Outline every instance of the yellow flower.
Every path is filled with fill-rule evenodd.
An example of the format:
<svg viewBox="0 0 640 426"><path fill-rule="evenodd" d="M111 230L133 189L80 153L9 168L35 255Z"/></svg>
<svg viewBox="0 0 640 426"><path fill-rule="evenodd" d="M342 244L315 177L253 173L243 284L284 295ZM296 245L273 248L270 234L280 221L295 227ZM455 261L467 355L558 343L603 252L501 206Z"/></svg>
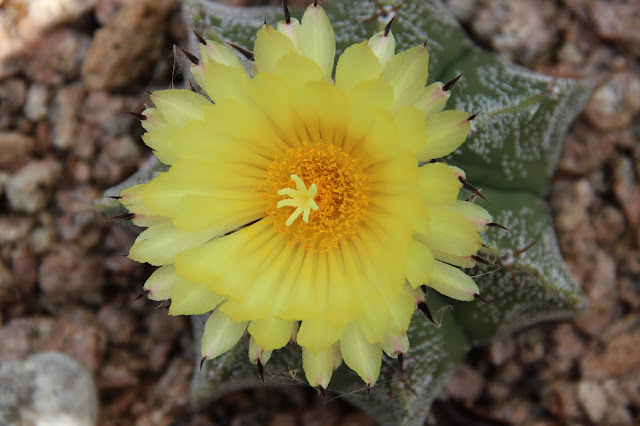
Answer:
<svg viewBox="0 0 640 426"><path fill-rule="evenodd" d="M457 267L471 267L481 242L480 234L492 220L486 211L470 202L457 200L464 176L462 170L434 161L460 147L470 129L467 112L442 111L450 94L440 82L427 85L428 53L423 44L395 55L395 39L390 31L378 33L366 41L348 47L339 58L334 75L335 42L333 29L322 7L311 4L300 22L293 18L259 30L255 43L255 59L249 72L231 47L210 40L201 45L192 73L209 98L188 90L162 90L151 95L155 106L144 111L145 142L170 169L149 182L123 191L122 202L135 215L134 224L148 228L140 235L129 253L132 259L160 266L144 285L152 300L171 300L170 315L192 315L212 312L205 326L201 355L208 360L230 350L247 330L251 336L249 354L251 362L265 365L274 350L293 342L302 348L304 372L310 385L326 388L336 367L343 361L371 386L379 376L382 353L394 358L408 350L407 329L413 312L425 297L419 287L426 285L451 298L471 301L479 291L473 280Z"/></svg>

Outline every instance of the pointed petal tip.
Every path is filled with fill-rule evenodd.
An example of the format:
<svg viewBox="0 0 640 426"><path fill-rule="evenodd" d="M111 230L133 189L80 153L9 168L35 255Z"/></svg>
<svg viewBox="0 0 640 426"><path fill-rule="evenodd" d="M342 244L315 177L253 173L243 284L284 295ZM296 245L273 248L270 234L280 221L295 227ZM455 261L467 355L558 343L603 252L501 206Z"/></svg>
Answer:
<svg viewBox="0 0 640 426"><path fill-rule="evenodd" d="M192 31L198 40L200 44L205 45L206 47L207 43L206 40L197 32L196 32L195 28L191 28L192 30Z"/></svg>
<svg viewBox="0 0 640 426"><path fill-rule="evenodd" d="M226 42L227 44L236 50L240 53L247 59L251 61L255 60L254 59L254 53L235 44L230 42Z"/></svg>
<svg viewBox="0 0 640 426"><path fill-rule="evenodd" d="M490 305L492 303L488 301L483 297L479 294L478 293L474 293L473 295L474 299L477 299L485 303Z"/></svg>
<svg viewBox="0 0 640 426"><path fill-rule="evenodd" d="M201 63L200 62L199 58L190 52L185 49L181 47L176 45L176 46L187 58L192 63L197 66Z"/></svg>
<svg viewBox="0 0 640 426"><path fill-rule="evenodd" d="M282 0L283 13L285 20L286 24L290 24L291 22L291 14L288 8L287 1L288 0Z"/></svg>
<svg viewBox="0 0 640 426"><path fill-rule="evenodd" d="M505 230L509 232L512 232L508 228L498 223L494 222L491 222L487 224L487 226L492 227L496 227Z"/></svg>
<svg viewBox="0 0 640 426"><path fill-rule="evenodd" d="M391 27L393 23L397 16L397 14L396 13L386 25L384 29L384 35L386 38L389 34L391 30Z"/></svg>
<svg viewBox="0 0 640 426"><path fill-rule="evenodd" d="M481 110L472 115L467 118L467 121L471 121L475 119L482 111Z"/></svg>
<svg viewBox="0 0 640 426"><path fill-rule="evenodd" d="M135 214L129 212L125 212L120 214L106 218L106 220L130 220L134 218L135 216Z"/></svg>
<svg viewBox="0 0 640 426"><path fill-rule="evenodd" d="M262 363L261 363L259 359L256 364L259 376L263 384L267 384L266 383L264 379L264 367Z"/></svg>
<svg viewBox="0 0 640 426"><path fill-rule="evenodd" d="M463 76L464 72L463 72L448 82L443 86L442 90L447 92L451 90L460 79Z"/></svg>
<svg viewBox="0 0 640 426"><path fill-rule="evenodd" d="M494 267L498 265L487 260L477 255L472 255L471 257L474 261L490 266Z"/></svg>
<svg viewBox="0 0 640 426"><path fill-rule="evenodd" d="M317 385L316 388L318 391L321 397L326 401L326 392L324 387L320 385Z"/></svg>
<svg viewBox="0 0 640 426"><path fill-rule="evenodd" d="M148 117L147 116L143 114L137 113L130 111L121 111L124 113L134 117L135 118L141 121L147 120Z"/></svg>
<svg viewBox="0 0 640 426"><path fill-rule="evenodd" d="M148 290L144 290L144 291L140 293L137 297L133 299L133 303L134 302L140 299L145 296L149 295L152 293Z"/></svg>
<svg viewBox="0 0 640 426"><path fill-rule="evenodd" d="M463 188L468 191L479 197L488 203L488 201L481 193L478 189L469 183L466 179L461 176L458 176L458 178L463 185Z"/></svg>
<svg viewBox="0 0 640 426"><path fill-rule="evenodd" d="M437 323L434 319L430 310L428 306L425 302L420 302L418 305L418 309L426 316L429 321L433 323L436 327L440 327L440 323Z"/></svg>

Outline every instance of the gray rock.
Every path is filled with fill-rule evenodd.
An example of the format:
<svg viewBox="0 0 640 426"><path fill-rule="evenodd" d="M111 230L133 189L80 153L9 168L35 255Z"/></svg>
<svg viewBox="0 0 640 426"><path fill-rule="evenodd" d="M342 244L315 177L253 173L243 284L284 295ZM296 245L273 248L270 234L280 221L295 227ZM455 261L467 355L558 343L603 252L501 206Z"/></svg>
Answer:
<svg viewBox="0 0 640 426"><path fill-rule="evenodd" d="M590 420L594 423L597 424L603 419L606 413L608 404L606 395L602 387L599 383L592 381L586 381L584 380L578 383L578 401Z"/></svg>
<svg viewBox="0 0 640 426"><path fill-rule="evenodd" d="M45 352L30 356L23 362L7 362L0 365L0 424L8 426L30 424L37 425L52 424L72 426L88 426L96 424L98 417L98 404L96 387L92 377L82 366L72 359L59 353Z"/></svg>
<svg viewBox="0 0 640 426"><path fill-rule="evenodd" d="M8 179L5 189L9 203L13 210L18 211L32 213L37 212L44 208L51 195L52 190L54 185L60 177L62 170L60 162L52 160L41 160L37 161L32 161L27 164Z"/></svg>
<svg viewBox="0 0 640 426"><path fill-rule="evenodd" d="M24 106L24 113L25 117L34 122L39 120L45 117L48 109L49 93L47 87L42 85L32 84L27 92L26 99Z"/></svg>

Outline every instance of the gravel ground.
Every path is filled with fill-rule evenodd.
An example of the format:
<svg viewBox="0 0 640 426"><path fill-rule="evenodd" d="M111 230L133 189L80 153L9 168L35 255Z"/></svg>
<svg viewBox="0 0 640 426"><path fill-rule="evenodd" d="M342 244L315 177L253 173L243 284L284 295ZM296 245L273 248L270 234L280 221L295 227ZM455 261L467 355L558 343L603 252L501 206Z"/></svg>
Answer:
<svg viewBox="0 0 640 426"><path fill-rule="evenodd" d="M187 399L194 345L186 318L170 317L150 301L135 299L151 269L125 257L136 236L115 221L106 221L92 212L92 203L107 188L133 173L151 153L140 141L141 130L136 120L121 111L141 112L149 101L147 92L180 83L180 70L172 54L172 44L185 46L187 30L178 17L176 0L0 0L0 384L8 377L30 380L39 375L68 374L71 385L89 401L95 391L85 377L93 377L97 386L100 425L253 425L376 424L364 414L337 400L325 404L313 389L303 387L233 393L206 407L193 407ZM571 128L549 198L562 251L573 278L584 287L590 309L576 320L537 326L474 350L458 370L434 408L429 424L584 425L630 425L640 423L640 148L640 4L636 1L562 0L448 0L449 5L475 41L513 61L548 75L592 78L598 85L586 109ZM0 386L0 417L5 409L4 423L20 414L7 401L25 410L34 402L13 387ZM49 350L68 355L64 358L38 358ZM38 365L57 362L64 367L40 369ZM236 4L262 2L229 0ZM83 417L99 416L94 410Z"/></svg>

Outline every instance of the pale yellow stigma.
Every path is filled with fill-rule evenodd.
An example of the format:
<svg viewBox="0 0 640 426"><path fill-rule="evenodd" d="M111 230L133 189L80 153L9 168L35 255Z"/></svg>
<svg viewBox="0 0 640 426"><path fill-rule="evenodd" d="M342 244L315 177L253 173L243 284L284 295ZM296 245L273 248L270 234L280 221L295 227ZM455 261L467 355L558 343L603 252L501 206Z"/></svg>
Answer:
<svg viewBox="0 0 640 426"><path fill-rule="evenodd" d="M310 212L312 209L316 212L319 208L314 199L318 192L317 185L314 183L307 189L301 178L295 174L291 174L290 177L296 184L297 189L289 188L289 187L281 189L276 193L279 195L285 195L291 198L290 199L282 200L277 203L276 207L279 208L287 206L296 207L294 211L285 222L286 226L290 226L302 213L302 220L305 222L309 222Z"/></svg>

